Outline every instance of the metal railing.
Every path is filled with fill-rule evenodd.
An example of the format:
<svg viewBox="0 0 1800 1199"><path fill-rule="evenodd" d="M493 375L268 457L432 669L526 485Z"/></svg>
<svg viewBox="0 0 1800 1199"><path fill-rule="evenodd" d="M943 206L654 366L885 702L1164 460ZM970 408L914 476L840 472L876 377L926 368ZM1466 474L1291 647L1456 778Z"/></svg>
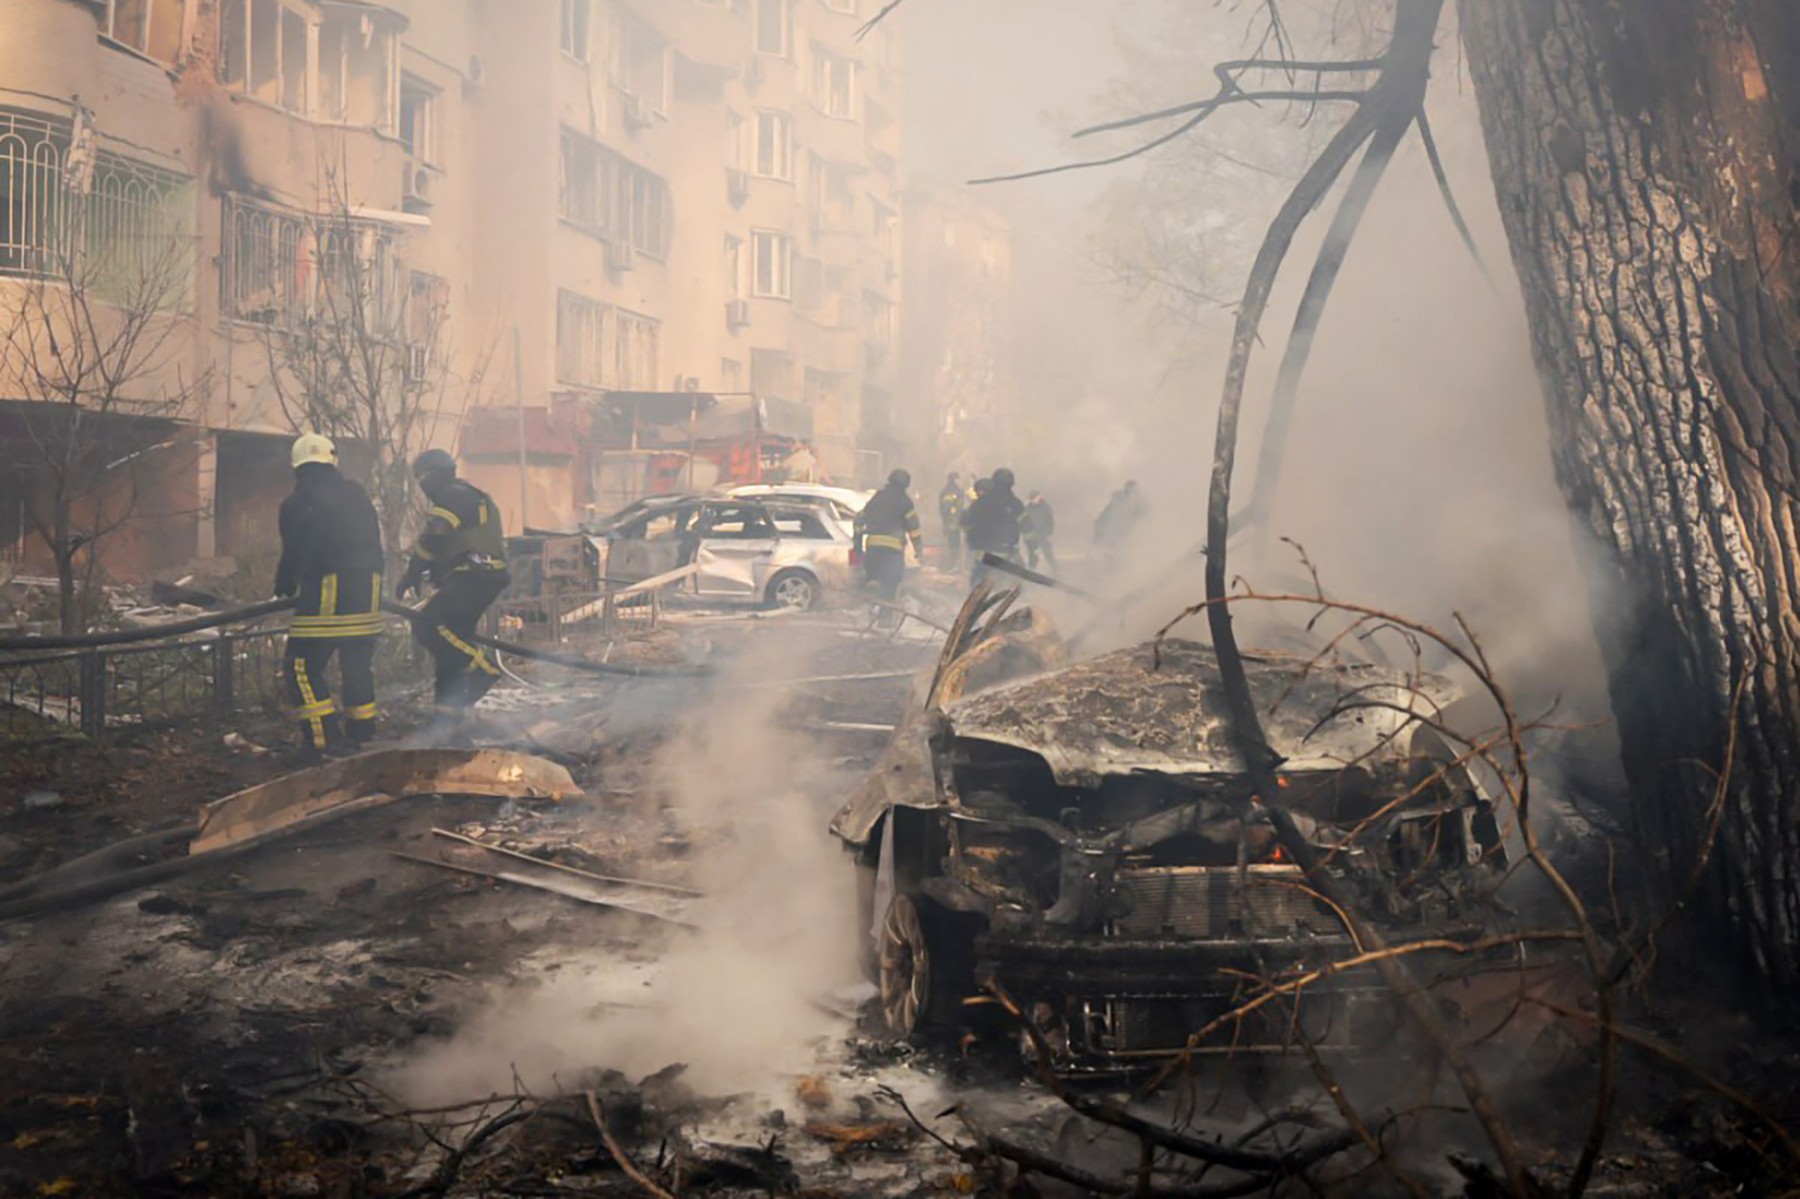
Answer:
<svg viewBox="0 0 1800 1199"><path fill-rule="evenodd" d="M96 739L121 728L155 728L196 719L227 719L253 713L278 714L283 706L281 672L286 633L282 627L246 629L226 628L213 635L0 658L0 740L19 739L73 729ZM388 685L425 676L421 657L407 637L386 637L377 660L378 678Z"/></svg>

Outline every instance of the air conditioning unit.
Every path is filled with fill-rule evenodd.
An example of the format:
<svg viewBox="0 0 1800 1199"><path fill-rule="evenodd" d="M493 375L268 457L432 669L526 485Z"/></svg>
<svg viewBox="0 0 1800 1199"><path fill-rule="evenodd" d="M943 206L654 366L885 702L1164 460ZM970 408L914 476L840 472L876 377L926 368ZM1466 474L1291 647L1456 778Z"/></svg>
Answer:
<svg viewBox="0 0 1800 1199"><path fill-rule="evenodd" d="M605 264L608 271L615 274L622 274L631 271L635 264L635 255L632 246L627 242L620 240L610 240L605 243Z"/></svg>
<svg viewBox="0 0 1800 1199"><path fill-rule="evenodd" d="M430 362L428 345L413 344L406 347L405 378L407 382L416 383L424 382L429 372Z"/></svg>
<svg viewBox="0 0 1800 1199"><path fill-rule="evenodd" d="M430 170L416 159L408 157L405 163L403 179L403 199L407 212L428 208L432 205L433 176Z"/></svg>
<svg viewBox="0 0 1800 1199"><path fill-rule="evenodd" d="M626 127L630 130L641 130L652 124L652 114L648 104L643 97L633 94L627 93L622 96L622 114Z"/></svg>
<svg viewBox="0 0 1800 1199"><path fill-rule="evenodd" d="M749 195L750 179L748 172L738 168L727 168L728 197L733 206L738 207L745 203Z"/></svg>
<svg viewBox="0 0 1800 1199"><path fill-rule="evenodd" d="M675 390L685 393L698 393L701 388L701 380L695 376L677 376Z"/></svg>
<svg viewBox="0 0 1800 1199"><path fill-rule="evenodd" d="M731 329L735 330L747 327L751 322L751 310L750 301L743 299L735 299L728 302L727 307L727 321Z"/></svg>

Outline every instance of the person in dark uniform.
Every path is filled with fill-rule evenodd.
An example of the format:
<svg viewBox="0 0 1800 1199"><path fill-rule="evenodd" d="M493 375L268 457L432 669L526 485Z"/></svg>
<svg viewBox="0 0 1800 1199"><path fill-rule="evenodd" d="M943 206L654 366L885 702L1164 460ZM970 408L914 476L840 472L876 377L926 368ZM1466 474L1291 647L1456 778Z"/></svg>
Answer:
<svg viewBox="0 0 1800 1199"><path fill-rule="evenodd" d="M967 499L958 473L952 471L938 497L938 508L944 533L947 558L950 563L960 564L962 555L962 518L966 507Z"/></svg>
<svg viewBox="0 0 1800 1199"><path fill-rule="evenodd" d="M496 663L471 640L482 616L508 585L501 514L490 496L456 476L456 462L446 451L431 448L413 462L413 475L432 506L397 594L404 599L428 579L436 589L414 619L414 638L432 654L435 668L435 700L440 718L458 721L484 696L501 674Z"/></svg>
<svg viewBox="0 0 1800 1199"><path fill-rule="evenodd" d="M283 686L301 729L301 758L313 760L365 744L373 737L377 713L373 659L383 629L380 608L384 560L379 521L365 489L339 473L334 443L324 435L309 433L297 438L290 450L296 489L280 506L278 522L282 548L274 586L275 596L299 599L288 633L283 665ZM326 671L335 654L342 677L342 706L331 691Z"/></svg>
<svg viewBox="0 0 1800 1199"><path fill-rule="evenodd" d="M856 519L857 543L862 555L865 577L876 597L890 604L896 603L905 571L905 548L910 539L916 558L922 560L923 548L919 517L908 491L912 478L905 469L896 469L890 475L886 485L871 498Z"/></svg>
<svg viewBox="0 0 1800 1199"><path fill-rule="evenodd" d="M978 497L965 514L964 523L972 561L971 585L981 582L989 572L982 560L982 554L991 553L1011 561L1017 561L1025 507L1014 492L1015 476L1009 468L1000 468L986 481L986 488L977 482Z"/></svg>

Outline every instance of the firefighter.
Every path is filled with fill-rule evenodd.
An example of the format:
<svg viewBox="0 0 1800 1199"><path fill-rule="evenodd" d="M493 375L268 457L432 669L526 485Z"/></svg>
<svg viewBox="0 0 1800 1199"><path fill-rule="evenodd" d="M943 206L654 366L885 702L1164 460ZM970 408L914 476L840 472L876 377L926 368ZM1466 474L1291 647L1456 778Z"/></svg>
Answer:
<svg viewBox="0 0 1800 1199"><path fill-rule="evenodd" d="M958 473L951 471L938 497L938 508L945 539L946 553L950 562L960 563L962 556L962 519L966 506L965 493Z"/></svg>
<svg viewBox="0 0 1800 1199"><path fill-rule="evenodd" d="M989 571L982 561L983 553L991 553L1011 561L1017 561L1025 508L1014 492L1015 476L1009 468L999 468L985 483L977 482L978 497L965 514L964 524L972 560L971 584L979 583Z"/></svg>
<svg viewBox="0 0 1800 1199"><path fill-rule="evenodd" d="M490 496L456 476L456 461L443 449L428 449L413 464L413 475L432 506L397 594L404 600L428 579L436 589L414 619L414 636L433 656L435 671L435 700L440 721L457 725L498 679L500 671L493 659L471 641L481 617L508 585L501 514Z"/></svg>
<svg viewBox="0 0 1800 1199"><path fill-rule="evenodd" d="M290 451L296 489L280 506L278 524L282 547L274 588L277 597L298 597L282 663L284 688L301 728L301 758L311 760L364 745L373 737L377 713L373 661L382 626L380 606L384 560L378 517L364 489L338 472L335 444L323 435L308 432L295 440ZM326 668L336 654L342 679L342 706L331 693Z"/></svg>
<svg viewBox="0 0 1800 1199"><path fill-rule="evenodd" d="M867 584L877 597L890 604L897 602L899 588L904 578L906 544L910 539L916 559L922 561L923 551L920 519L908 491L911 483L910 472L897 468L890 475L886 485L871 498L856 519L857 545L861 552Z"/></svg>

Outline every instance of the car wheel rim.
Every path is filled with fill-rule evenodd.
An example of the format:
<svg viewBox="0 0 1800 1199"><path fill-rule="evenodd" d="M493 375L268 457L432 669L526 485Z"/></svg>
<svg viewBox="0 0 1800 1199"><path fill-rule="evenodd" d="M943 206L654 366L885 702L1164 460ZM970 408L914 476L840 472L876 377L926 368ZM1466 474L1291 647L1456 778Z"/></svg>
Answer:
<svg viewBox="0 0 1800 1199"><path fill-rule="evenodd" d="M781 581L776 588L776 599L778 604L785 607L810 607L812 596L811 584L803 578L794 577Z"/></svg>
<svg viewBox="0 0 1800 1199"><path fill-rule="evenodd" d="M904 895L893 898L883 919L879 958L881 999L884 1018L890 1031L899 1036L909 1036L917 1027L930 988L930 963L917 906Z"/></svg>

